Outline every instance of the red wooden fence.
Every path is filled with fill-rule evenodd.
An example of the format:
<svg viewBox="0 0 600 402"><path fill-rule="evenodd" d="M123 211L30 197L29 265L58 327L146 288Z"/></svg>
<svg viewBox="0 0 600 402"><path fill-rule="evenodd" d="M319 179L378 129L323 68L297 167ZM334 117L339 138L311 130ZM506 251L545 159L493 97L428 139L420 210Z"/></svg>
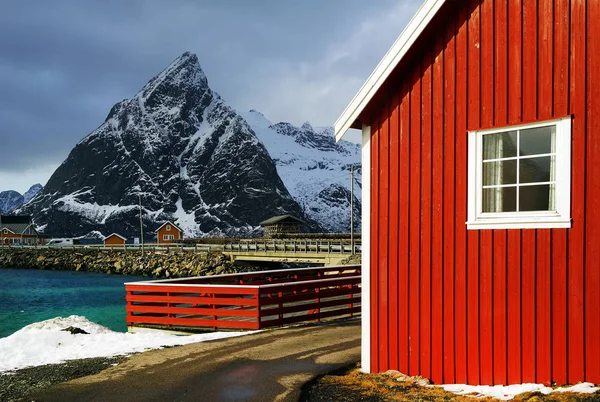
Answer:
<svg viewBox="0 0 600 402"><path fill-rule="evenodd" d="M141 325L174 328L186 327L234 329L258 329L337 316L350 315L360 312L360 265L349 266L270 271L142 282L126 283L127 321L129 326Z"/></svg>

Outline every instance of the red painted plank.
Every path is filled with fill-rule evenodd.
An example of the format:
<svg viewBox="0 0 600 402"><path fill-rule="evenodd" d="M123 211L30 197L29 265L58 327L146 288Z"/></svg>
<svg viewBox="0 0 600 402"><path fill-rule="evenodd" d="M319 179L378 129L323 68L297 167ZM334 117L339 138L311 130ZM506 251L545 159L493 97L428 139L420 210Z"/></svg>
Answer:
<svg viewBox="0 0 600 402"><path fill-rule="evenodd" d="M585 354L584 347L585 343L584 328L584 302L583 297L584 279L585 213L585 190L586 110L587 106L586 97L586 39L585 35L586 19L586 6L588 2L584 0L572 0L570 14L571 23L570 66L570 112L574 116L572 126L572 148L571 195L572 227L568 234L568 248L568 324L567 328L568 346L568 383L575 383L584 380Z"/></svg>
<svg viewBox="0 0 600 402"><path fill-rule="evenodd" d="M389 367L389 289L388 282L389 278L388 253L388 236L381 233L389 233L388 219L389 211L389 171L390 167L389 160L389 111L385 106L380 113L379 121L381 125L379 132L379 230L378 234L379 238L379 247L377 252L379 261L379 314L380 336L379 349L379 371L387 371Z"/></svg>
<svg viewBox="0 0 600 402"><path fill-rule="evenodd" d="M202 327L230 328L235 329L258 329L258 322L254 321L242 321L220 320L205 320L199 319L177 318L156 317L142 316L127 316L127 320L128 324L133 323L156 324L181 326Z"/></svg>
<svg viewBox="0 0 600 402"><path fill-rule="evenodd" d="M389 363L391 369L398 369L399 365L399 292L399 285L398 281L399 275L399 191L399 143L400 139L399 126L399 98L397 94L393 97L390 112L390 164L389 191L390 195L389 218L389 288L390 292L389 299L389 311L390 317L389 321L390 335L390 359Z"/></svg>
<svg viewBox="0 0 600 402"><path fill-rule="evenodd" d="M409 180L411 164L410 159L410 107L409 103L410 95L408 81L403 82L400 109L400 225L399 234L400 238L399 263L399 291L400 301L399 312L400 316L399 325L400 336L399 337L399 363L400 371L404 373L408 373L409 351L409 317L411 314L409 294L409 223L410 215L409 204L410 184Z"/></svg>
<svg viewBox="0 0 600 402"><path fill-rule="evenodd" d="M550 229L539 229L537 233L536 255L537 259L536 264L536 369L536 382L548 385L551 383L551 329L551 237Z"/></svg>
<svg viewBox="0 0 600 402"><path fill-rule="evenodd" d="M494 364L493 371L493 378L494 384L507 384L507 328L509 324L507 318L507 231L501 230L494 233L493 294L493 360ZM499 126L508 125L508 2L495 2L494 17L494 42L495 46L494 61L494 125Z"/></svg>
<svg viewBox="0 0 600 402"><path fill-rule="evenodd" d="M553 42L553 11L553 6L554 0L538 0L538 21L539 25L538 30L538 59L539 63L538 74L538 119L551 119L553 115L554 104L553 99L553 53L554 49Z"/></svg>
<svg viewBox="0 0 600 402"><path fill-rule="evenodd" d="M479 282L480 278L479 263L479 231L472 230L468 232L467 259L467 313L468 383L473 384L479 384L481 379L480 374L480 356L479 349L480 345L479 326ZM480 88L481 84L480 77L480 23L479 2L471 0L470 15L468 23L468 99L468 128L478 128L480 124Z"/></svg>
<svg viewBox="0 0 600 402"><path fill-rule="evenodd" d="M551 280L552 276L551 259L551 249L552 243L550 230L539 230L537 234L536 312L537 319L536 334L537 357L536 366L536 382L550 385L551 381L552 354L551 349ZM538 119L549 119L553 117L553 6L554 0L538 0L538 36L537 40L538 56L538 74L537 115Z"/></svg>
<svg viewBox="0 0 600 402"><path fill-rule="evenodd" d="M493 360L494 364L493 371L493 382L495 385L508 383L507 376L507 326L509 325L507 319L507 266L506 262L507 254L507 230L498 230L494 232L493 248L494 246L493 277Z"/></svg>
<svg viewBox="0 0 600 402"><path fill-rule="evenodd" d="M493 233L489 230L483 230L480 234L480 343L480 372L482 384L493 384L493 379L493 268ZM494 5L492 1L484 1L481 5L481 35L480 39L481 53L481 126L492 126L494 122L494 84L495 80L494 73Z"/></svg>
<svg viewBox="0 0 600 402"><path fill-rule="evenodd" d="M431 378L431 249L432 223L431 219L432 209L432 157L431 153L432 147L432 58L431 52L425 52L423 68L421 105L422 115L421 166L421 221L420 225L421 233L421 268L420 330L420 374L427 378Z"/></svg>
<svg viewBox="0 0 600 402"><path fill-rule="evenodd" d="M443 257L443 321L444 383L451 383L455 382L454 325L454 316L455 312L454 303L454 278L455 262L454 258L455 248L454 240L455 236L454 228L455 222L455 152L456 125L455 120L455 107L454 103L456 90L456 59L455 24L450 22L445 34L444 73L446 77L444 91L445 100L444 125L444 162L443 217L443 242L444 246Z"/></svg>
<svg viewBox="0 0 600 402"><path fill-rule="evenodd" d="M522 251L522 322L523 382L536 382L536 311L535 307L536 297L536 263L535 259L536 249L536 230L524 230L522 238L523 242ZM533 120L537 118L537 23L538 18L537 11L537 2L523 1L523 54L522 58L523 64L522 76L523 88L523 103L522 108L524 120Z"/></svg>
<svg viewBox="0 0 600 402"><path fill-rule="evenodd" d="M243 310L245 309L231 309L233 308L225 309L220 308L218 309L207 308L185 307L178 307L138 305L131 305L126 308L127 312L159 313L166 314L197 315L223 316L232 317L258 317L258 309Z"/></svg>
<svg viewBox="0 0 600 402"><path fill-rule="evenodd" d="M530 121L537 119L537 81L538 77L537 72L537 55L538 51L537 42L537 22L538 18L536 1L523 1L523 41L522 70L523 102L523 120Z"/></svg>
<svg viewBox="0 0 600 402"><path fill-rule="evenodd" d="M508 109L509 123L514 124L521 122L522 118L522 88L521 84L522 70L522 0L514 0L508 3L508 11L509 15L508 20L508 92Z"/></svg>
<svg viewBox="0 0 600 402"><path fill-rule="evenodd" d="M171 286L149 285L135 285L126 285L126 291L137 292L162 293L185 294L210 294L219 295L216 297L221 297L241 295L252 295L257 294L259 288L251 288L239 287L234 285L228 286L211 287L207 286L189 286L183 285Z"/></svg>
<svg viewBox="0 0 600 402"><path fill-rule="evenodd" d="M379 346L380 342L379 333L379 314L380 310L379 305L379 257L376 250L379 250L379 151L379 123L376 119L372 125L371 150L371 183L372 188L371 193L371 250L375 251L371 253L371 335L371 371L375 372L379 372Z"/></svg>
<svg viewBox="0 0 600 402"><path fill-rule="evenodd" d="M522 293L521 297L522 303L522 321L521 325L522 331L522 370L523 382L528 383L534 383L536 380L535 366L536 362L536 314L535 306L536 298L536 284L535 280L536 276L536 229L528 229L522 231L522 266L521 279Z"/></svg>
<svg viewBox="0 0 600 402"><path fill-rule="evenodd" d="M600 382L600 224L600 212L598 206L600 195L598 166L600 165L600 95L600 47L598 21L600 17L600 3L596 1L587 2L587 41L588 45L587 54L587 90L587 151L586 158L586 236L585 261L586 265L585 276L586 289L585 312L586 361L585 372L585 380L595 383Z"/></svg>
<svg viewBox="0 0 600 402"><path fill-rule="evenodd" d="M410 202L409 233L410 237L409 244L409 293L411 314L409 318L409 375L417 375L420 371L420 333L420 317L419 313L420 291L420 218L421 211L420 184L421 160L420 156L421 142L421 73L420 68L416 67L412 76L412 83L410 99L410 129L411 133L410 156Z"/></svg>
<svg viewBox="0 0 600 402"><path fill-rule="evenodd" d="M508 378L508 384L518 384L523 382L522 375L522 365L521 308L521 274L522 270L521 255L521 231L517 230L508 230L508 247L507 266L510 267L507 272L508 320L509 321L507 338L508 352L507 358Z"/></svg>
<svg viewBox="0 0 600 402"><path fill-rule="evenodd" d="M508 384L522 383L522 348L521 325L521 274L522 270L521 259L521 232L517 230L508 230L508 257L507 266L511 268L507 271L508 315L507 348L507 356ZM522 31L523 27L522 14L522 0L507 1L508 15L508 122L513 125L522 121L522 88L521 84L522 70Z"/></svg>
<svg viewBox="0 0 600 402"><path fill-rule="evenodd" d="M552 230L552 237L552 377L552 381L560 385L567 383L567 330L567 286L567 230ZM569 59L569 3L560 1L554 4L554 83L554 108L553 112L554 116L567 116L569 108L569 79L568 75Z"/></svg>
<svg viewBox="0 0 600 402"><path fill-rule="evenodd" d="M495 251L493 247L493 232L490 230L483 230L480 234L480 268L479 309L480 329L479 327L480 345L480 384L491 385L493 382L493 316L493 252Z"/></svg>
<svg viewBox="0 0 600 402"><path fill-rule="evenodd" d="M443 134L444 104L444 49L443 37L436 42L434 53L433 80L433 134L432 138L433 152L433 167L432 178L433 182L432 203L432 220L434 224L432 230L432 271L431 275L432 297L431 334L432 338L431 349L431 378L434 383L442 383L443 379L443 303L442 296L443 254L443 224L437 224L443 222L443 149L444 138Z"/></svg>
<svg viewBox="0 0 600 402"><path fill-rule="evenodd" d="M257 298L223 298L201 297L193 297L158 295L136 295L126 294L126 301L131 302L162 303L196 304L197 305L222 305L257 306L259 302Z"/></svg>
<svg viewBox="0 0 600 402"><path fill-rule="evenodd" d="M468 74L467 65L467 9L464 4L459 10L457 18L456 31L456 82L455 96L452 100L455 105L456 149L455 170L456 204L455 213L456 217L455 234L455 346L455 382L460 383L467 383L467 247L467 232L465 223L467 219L467 168L468 164L467 127L467 78Z"/></svg>

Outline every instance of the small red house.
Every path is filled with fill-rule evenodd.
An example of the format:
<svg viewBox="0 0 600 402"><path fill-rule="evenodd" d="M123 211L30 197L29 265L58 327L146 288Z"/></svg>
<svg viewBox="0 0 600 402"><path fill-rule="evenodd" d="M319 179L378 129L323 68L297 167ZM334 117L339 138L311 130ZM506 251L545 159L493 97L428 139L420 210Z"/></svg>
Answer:
<svg viewBox="0 0 600 402"><path fill-rule="evenodd" d="M21 245L42 245L46 236L40 235L34 227L31 216L4 216L0 215L0 246Z"/></svg>
<svg viewBox="0 0 600 402"><path fill-rule="evenodd" d="M563 384L584 381L600 383L600 167L600 24L600 1L585 0L427 0L335 124L338 140L350 128L362 128L363 170L363 264L363 370L377 372L393 369L430 378L437 383L504 384L534 382Z"/></svg>
<svg viewBox="0 0 600 402"><path fill-rule="evenodd" d="M176 240L180 240L183 239L183 231L173 223L168 221L158 228L157 233L157 244L168 244L172 243Z"/></svg>
<svg viewBox="0 0 600 402"><path fill-rule="evenodd" d="M125 248L126 238L116 233L112 233L112 234L104 238L104 243L105 247L120 247Z"/></svg>

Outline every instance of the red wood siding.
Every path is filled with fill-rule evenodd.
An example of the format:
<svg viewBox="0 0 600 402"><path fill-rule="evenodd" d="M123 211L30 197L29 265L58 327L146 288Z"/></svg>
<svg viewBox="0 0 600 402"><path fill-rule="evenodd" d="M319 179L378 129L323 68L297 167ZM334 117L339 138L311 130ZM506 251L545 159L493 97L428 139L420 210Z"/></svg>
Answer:
<svg viewBox="0 0 600 402"><path fill-rule="evenodd" d="M111 235L104 240L104 244L107 246L124 246L125 244L125 240L117 236L113 235Z"/></svg>
<svg viewBox="0 0 600 402"><path fill-rule="evenodd" d="M417 51L401 64L361 119L371 126L371 340L371 371L380 372L393 369L430 378L436 383L500 384L529 382L562 384L583 381L600 383L600 198L600 50L600 2L588 0L471 0L447 3L439 14L445 17L420 39ZM467 131L564 117L572 114L572 229L466 230L467 210Z"/></svg>

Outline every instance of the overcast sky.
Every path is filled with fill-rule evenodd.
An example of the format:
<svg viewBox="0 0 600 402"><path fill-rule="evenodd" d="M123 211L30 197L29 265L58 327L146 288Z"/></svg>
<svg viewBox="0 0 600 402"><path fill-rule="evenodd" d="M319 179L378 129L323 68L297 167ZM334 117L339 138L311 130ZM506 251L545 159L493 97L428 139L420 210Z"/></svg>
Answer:
<svg viewBox="0 0 600 402"><path fill-rule="evenodd" d="M0 191L12 189L22 193L37 181L44 184L75 144L103 122L112 105L123 99L132 97L149 80L185 51L196 53L213 89L238 111L257 109L273 122L286 121L298 125L308 121L317 126L332 125L415 13L423 0L293 0L133 1L58 1L3 1L0 19Z"/></svg>

